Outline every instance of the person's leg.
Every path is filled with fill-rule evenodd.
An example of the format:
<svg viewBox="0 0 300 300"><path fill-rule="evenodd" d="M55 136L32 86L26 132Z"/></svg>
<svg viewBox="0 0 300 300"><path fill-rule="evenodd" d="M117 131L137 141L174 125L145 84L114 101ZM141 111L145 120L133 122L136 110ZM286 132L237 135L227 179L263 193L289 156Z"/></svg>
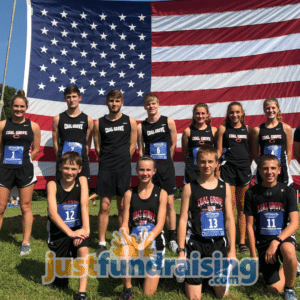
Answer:
<svg viewBox="0 0 300 300"><path fill-rule="evenodd" d="M214 291L217 297L217 298L221 298L225 297L229 294L229 290L225 295L226 286L213 286Z"/></svg>
<svg viewBox="0 0 300 300"><path fill-rule="evenodd" d="M176 214L174 206L174 195L168 195L167 204L167 217L166 221L168 229L171 230L176 230Z"/></svg>
<svg viewBox="0 0 300 300"><path fill-rule="evenodd" d="M30 242L30 238L32 229L33 217L31 206L32 201L32 197L34 188L34 184L30 184L32 185L23 188L19 188L20 204L22 214L22 218L23 238L23 244L29 244Z"/></svg>
<svg viewBox="0 0 300 300"><path fill-rule="evenodd" d="M279 294L277 293L282 293L285 284L285 280L283 268L280 268L279 273L280 280L272 284L268 285L267 284L267 289L272 293Z"/></svg>
<svg viewBox="0 0 300 300"><path fill-rule="evenodd" d="M124 197L120 196L115 197L117 198L117 202L118 216L118 227L121 228L122 224L122 220L124 205Z"/></svg>
<svg viewBox="0 0 300 300"><path fill-rule="evenodd" d="M79 293L85 293L86 291L88 276L88 259L89 251L88 247L80 247L77 252L77 256L82 258L86 260L86 272L84 277L79 278Z"/></svg>
<svg viewBox="0 0 300 300"><path fill-rule="evenodd" d="M191 300L200 300L202 295L202 284L198 285L192 285L185 283L185 289L187 298Z"/></svg>
<svg viewBox="0 0 300 300"><path fill-rule="evenodd" d="M230 185L231 192L232 206L233 212L235 216L236 202L236 187L232 185Z"/></svg>
<svg viewBox="0 0 300 300"><path fill-rule="evenodd" d="M159 276L154 276L156 277L146 277L143 284L143 290L144 294L149 295L153 295L157 290L158 285L159 281Z"/></svg>
<svg viewBox="0 0 300 300"><path fill-rule="evenodd" d="M108 197L100 196L100 208L98 216L98 231L99 241L101 242L105 242L106 237L106 233L109 221L109 213L111 205L111 197Z"/></svg>
<svg viewBox="0 0 300 300"><path fill-rule="evenodd" d="M10 192L10 189L1 186L0 189L0 231L2 226L4 214L7 204Z"/></svg>
<svg viewBox="0 0 300 300"><path fill-rule="evenodd" d="M283 267L285 280L285 284L286 288L293 288L295 284L295 280L297 271L297 264L296 251L295 247L292 243L288 242L285 242L281 244L280 249L283 259Z"/></svg>

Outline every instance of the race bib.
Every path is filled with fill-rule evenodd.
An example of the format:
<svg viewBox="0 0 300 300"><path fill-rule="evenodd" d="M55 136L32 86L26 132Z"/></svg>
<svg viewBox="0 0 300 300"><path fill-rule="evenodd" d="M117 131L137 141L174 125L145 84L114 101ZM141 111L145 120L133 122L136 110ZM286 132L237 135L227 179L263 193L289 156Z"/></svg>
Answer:
<svg viewBox="0 0 300 300"><path fill-rule="evenodd" d="M64 144L63 148L62 153L63 154L70 151L73 152L77 152L80 156L82 153L82 147L83 147L81 143L75 142L65 141Z"/></svg>
<svg viewBox="0 0 300 300"><path fill-rule="evenodd" d="M224 236L225 234L224 225L224 221L223 212L221 211L203 211L200 218L201 223L202 235L204 237L217 237Z"/></svg>
<svg viewBox="0 0 300 300"><path fill-rule="evenodd" d="M57 209L58 213L62 219L66 224L69 228L80 226L81 226L81 216L80 203L73 203L71 204L57 204Z"/></svg>
<svg viewBox="0 0 300 300"><path fill-rule="evenodd" d="M196 147L194 148L193 149L193 155L194 165L197 165L197 152L200 147Z"/></svg>
<svg viewBox="0 0 300 300"><path fill-rule="evenodd" d="M168 149L167 148L167 143L165 142L160 142L158 143L151 143L150 146L150 155L153 159L162 160L166 160L167 158L167 153Z"/></svg>
<svg viewBox="0 0 300 300"><path fill-rule="evenodd" d="M154 224L143 224L145 225L140 225L133 228L131 233L136 235L137 239L137 240L141 238L142 238L141 241L144 241L146 238L148 236L155 226ZM152 242L151 249L154 248L156 248L156 242L154 239Z"/></svg>
<svg viewBox="0 0 300 300"><path fill-rule="evenodd" d="M22 146L17 146L7 145L4 147L4 151L3 164L7 164L22 165L23 163L23 159L24 147Z"/></svg>
<svg viewBox="0 0 300 300"><path fill-rule="evenodd" d="M281 163L281 146L279 145L269 145L265 146L263 151L263 155L272 155L276 156L279 160Z"/></svg>
<svg viewBox="0 0 300 300"><path fill-rule="evenodd" d="M260 233L263 235L268 235L275 236L279 235L282 232L283 228L283 212L271 212L265 211L260 213Z"/></svg>

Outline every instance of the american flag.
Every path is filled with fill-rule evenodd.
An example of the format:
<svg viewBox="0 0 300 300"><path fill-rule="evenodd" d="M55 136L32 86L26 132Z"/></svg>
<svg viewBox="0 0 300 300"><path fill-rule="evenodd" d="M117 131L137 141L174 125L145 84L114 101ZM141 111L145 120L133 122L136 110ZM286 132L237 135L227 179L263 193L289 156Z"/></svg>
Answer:
<svg viewBox="0 0 300 300"><path fill-rule="evenodd" d="M41 152L34 163L38 180L35 188L45 188L46 182L55 176L55 155L52 146L52 118L67 108L63 98L64 88L73 83L80 88L83 98L80 104L80 109L95 120L108 112L105 102L106 93L112 89L120 89L124 94L125 103L121 111L140 122L147 117L143 105L143 96L150 91L156 93L160 100L160 113L175 119L178 133L177 148L174 160L178 186L182 186L184 167L181 152L181 134L191 121L193 105L199 102L208 103L213 120L212 125L217 127L223 123L228 104L232 101L242 102L246 115L246 123L252 127L258 126L265 121L262 106L264 99L275 96L279 101L284 121L295 129L300 123L298 116L300 109L300 1L290 0L255 1L229 0L158 2L119 2L50 0L46 1L32 0L28 5L28 15L27 46L24 87L30 102L27 117L39 124L42 131ZM90 156L92 182L91 186L95 186L99 167L93 146ZM291 165L292 175L300 175L299 164L293 159ZM133 158L132 173L136 175L134 165L137 158L136 153Z"/></svg>

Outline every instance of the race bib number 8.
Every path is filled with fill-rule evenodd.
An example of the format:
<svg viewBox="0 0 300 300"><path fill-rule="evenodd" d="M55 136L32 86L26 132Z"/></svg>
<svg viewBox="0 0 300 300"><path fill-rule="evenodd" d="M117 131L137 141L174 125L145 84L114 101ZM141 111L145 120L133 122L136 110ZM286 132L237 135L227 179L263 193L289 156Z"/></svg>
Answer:
<svg viewBox="0 0 300 300"><path fill-rule="evenodd" d="M146 238L148 236L155 226L154 224L143 224L145 225L140 225L133 228L131 233L137 236L137 240L141 238L142 238L141 241L144 241ZM152 242L151 248L156 248L156 242L154 239Z"/></svg>
<svg viewBox="0 0 300 300"><path fill-rule="evenodd" d="M75 142L66 141L65 143L64 141L64 144L62 154L63 154L70 151L73 152L77 152L80 156L82 153L82 147L83 147L81 143Z"/></svg>
<svg viewBox="0 0 300 300"><path fill-rule="evenodd" d="M280 234L282 232L283 228L283 212L271 212L263 211L265 212L260 213L260 233L263 235L267 235L276 236Z"/></svg>
<svg viewBox="0 0 300 300"><path fill-rule="evenodd" d="M221 211L203 211L200 218L201 223L202 235L204 237L217 237L224 236L225 234L224 225L224 221L223 212Z"/></svg>
<svg viewBox="0 0 300 300"><path fill-rule="evenodd" d="M66 224L69 228L80 226L81 226L81 212L80 208L79 203L73 203L71 204L59 204L57 205L57 209L58 213L62 219Z"/></svg>
<svg viewBox="0 0 300 300"><path fill-rule="evenodd" d="M166 160L167 158L167 143L165 142L161 142L157 143L151 143L150 146L150 156L154 159L162 160Z"/></svg>
<svg viewBox="0 0 300 300"><path fill-rule="evenodd" d="M279 145L268 145L264 147L263 155L272 155L276 156L279 160L281 163L281 146Z"/></svg>
<svg viewBox="0 0 300 300"><path fill-rule="evenodd" d="M7 164L22 165L23 161L24 146L13 146L7 145L4 147L4 151L3 164Z"/></svg>
<svg viewBox="0 0 300 300"><path fill-rule="evenodd" d="M193 153L194 165L197 165L197 152L199 148L200 150L200 147L196 147L194 148L193 149Z"/></svg>

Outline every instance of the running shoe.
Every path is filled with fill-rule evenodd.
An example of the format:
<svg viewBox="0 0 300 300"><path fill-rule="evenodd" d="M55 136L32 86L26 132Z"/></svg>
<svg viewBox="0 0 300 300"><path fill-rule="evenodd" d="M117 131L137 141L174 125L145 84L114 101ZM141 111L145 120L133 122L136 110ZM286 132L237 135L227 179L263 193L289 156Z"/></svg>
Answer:
<svg viewBox="0 0 300 300"><path fill-rule="evenodd" d="M31 251L30 245L28 244L22 244L20 248L20 253L21 257L23 255L29 254Z"/></svg>

